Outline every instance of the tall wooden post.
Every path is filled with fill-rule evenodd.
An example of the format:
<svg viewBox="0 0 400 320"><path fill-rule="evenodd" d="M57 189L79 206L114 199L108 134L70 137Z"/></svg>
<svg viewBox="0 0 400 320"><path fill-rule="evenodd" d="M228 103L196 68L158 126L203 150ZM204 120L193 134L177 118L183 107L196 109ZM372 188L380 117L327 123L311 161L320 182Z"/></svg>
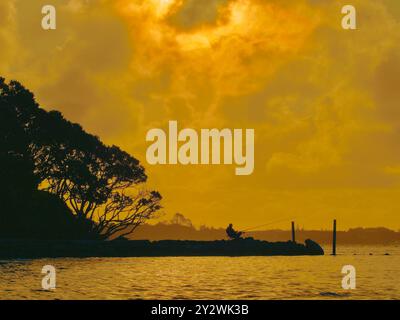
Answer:
<svg viewBox="0 0 400 320"><path fill-rule="evenodd" d="M333 222L333 234L332 251L332 255L336 256L336 218Z"/></svg>
<svg viewBox="0 0 400 320"><path fill-rule="evenodd" d="M295 224L293 220L291 223L292 237L292 242L295 242Z"/></svg>

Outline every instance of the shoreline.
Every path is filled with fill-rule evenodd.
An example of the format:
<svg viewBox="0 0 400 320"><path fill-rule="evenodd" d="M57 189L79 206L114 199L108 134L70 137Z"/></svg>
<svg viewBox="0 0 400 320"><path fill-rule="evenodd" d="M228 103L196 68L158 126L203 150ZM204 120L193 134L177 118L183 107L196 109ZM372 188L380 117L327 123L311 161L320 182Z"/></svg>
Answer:
<svg viewBox="0 0 400 320"><path fill-rule="evenodd" d="M291 256L318 255L324 255L323 249L315 242L311 240L306 240L305 244L290 241L284 242L271 242L247 239L228 241L224 240L208 241L185 241L165 240L161 241L137 240L93 241L55 241L33 240L0 240L0 259L20 259L53 258L120 257L155 257L190 256Z"/></svg>

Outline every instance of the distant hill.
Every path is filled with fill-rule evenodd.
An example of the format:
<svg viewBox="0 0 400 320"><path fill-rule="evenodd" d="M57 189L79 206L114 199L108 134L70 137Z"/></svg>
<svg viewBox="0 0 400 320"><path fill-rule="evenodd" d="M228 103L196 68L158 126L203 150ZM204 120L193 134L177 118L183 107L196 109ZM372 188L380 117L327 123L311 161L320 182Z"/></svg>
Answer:
<svg viewBox="0 0 400 320"><path fill-rule="evenodd" d="M356 228L345 231L337 231L337 244L363 244L367 245L400 243L400 233L386 228L380 227L382 228ZM332 241L332 231L320 230L322 231L314 230L296 230L296 240L302 242L306 239L311 239L321 244L330 244ZM268 240L271 241L286 240L290 239L290 231L274 230L269 230L267 231L262 231L252 232L250 235L258 239Z"/></svg>
<svg viewBox="0 0 400 320"><path fill-rule="evenodd" d="M141 240L145 239L152 240L161 240L165 239L178 240L212 240L227 239L225 229L208 227L203 226L196 229L188 219L179 214L170 221L161 222L154 225L150 225L146 224L139 227L130 237L130 239ZM338 244L387 244L400 243L400 233L383 227L377 228L356 228L337 232L337 240ZM296 240L303 243L305 239L311 239L321 244L330 244L332 241L332 231L320 230L296 230ZM255 231L246 233L246 236L250 236L256 239L271 241L286 241L292 238L290 230L265 230L263 231Z"/></svg>

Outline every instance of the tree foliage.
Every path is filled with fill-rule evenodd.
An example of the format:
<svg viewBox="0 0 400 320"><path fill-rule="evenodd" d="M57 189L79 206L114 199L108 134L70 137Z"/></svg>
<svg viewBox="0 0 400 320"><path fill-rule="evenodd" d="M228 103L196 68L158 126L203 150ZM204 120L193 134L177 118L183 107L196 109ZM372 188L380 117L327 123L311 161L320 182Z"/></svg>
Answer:
<svg viewBox="0 0 400 320"><path fill-rule="evenodd" d="M88 225L88 238L109 238L117 234L128 234L145 221L152 218L160 209L161 196L158 192L145 190L142 186L147 179L144 169L136 159L116 146L105 146L97 136L86 133L81 126L66 120L59 111L46 111L37 104L32 93L17 82L6 83L4 79L0 78L0 178L8 183L3 185L3 195L14 192L11 190L34 189L39 188L55 195L69 206L77 221Z"/></svg>

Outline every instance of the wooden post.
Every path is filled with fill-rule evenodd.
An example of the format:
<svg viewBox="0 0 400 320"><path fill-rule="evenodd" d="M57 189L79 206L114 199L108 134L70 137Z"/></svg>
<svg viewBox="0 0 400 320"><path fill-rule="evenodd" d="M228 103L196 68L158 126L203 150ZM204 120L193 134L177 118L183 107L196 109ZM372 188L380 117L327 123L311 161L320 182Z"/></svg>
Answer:
<svg viewBox="0 0 400 320"><path fill-rule="evenodd" d="M292 242L295 242L295 225L294 221L291 222L292 236Z"/></svg>
<svg viewBox="0 0 400 320"><path fill-rule="evenodd" d="M333 222L333 236L332 251L332 255L336 256L336 218Z"/></svg>

